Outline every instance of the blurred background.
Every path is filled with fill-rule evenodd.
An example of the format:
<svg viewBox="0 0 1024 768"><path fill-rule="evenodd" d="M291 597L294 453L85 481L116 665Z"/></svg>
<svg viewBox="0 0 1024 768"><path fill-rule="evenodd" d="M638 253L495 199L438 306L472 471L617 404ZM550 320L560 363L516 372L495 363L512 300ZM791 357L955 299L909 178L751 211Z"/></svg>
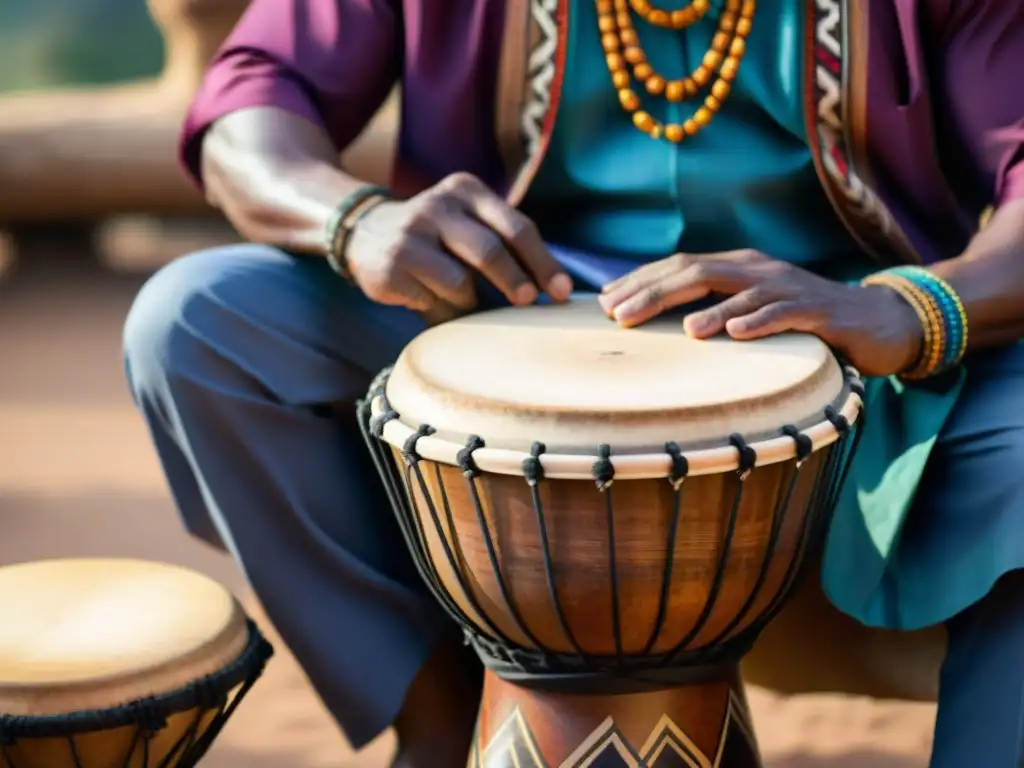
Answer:
<svg viewBox="0 0 1024 768"><path fill-rule="evenodd" d="M0 6L0 91L6 92L82 84L110 83L135 78L157 76L163 64L164 40L153 23L144 3L121 0L8 0Z"/></svg>
<svg viewBox="0 0 1024 768"><path fill-rule="evenodd" d="M134 294L152 269L188 251L237 239L230 227L205 204L176 168L175 137L181 116L210 56L244 7L244 0L43 0L0 0L0 565L43 558L83 555L129 555L183 564L212 575L240 595L267 631L273 633L235 566L225 556L181 534L156 460L123 383L119 348L121 324ZM754 689L751 701L768 768L923 768L927 762L933 707L827 696L782 698ZM278 654L205 763L210 768L382 768L392 745L387 734L363 754L353 755L310 690L298 667L278 640ZM393 99L344 158L352 171L374 182L387 180L396 112Z"/></svg>

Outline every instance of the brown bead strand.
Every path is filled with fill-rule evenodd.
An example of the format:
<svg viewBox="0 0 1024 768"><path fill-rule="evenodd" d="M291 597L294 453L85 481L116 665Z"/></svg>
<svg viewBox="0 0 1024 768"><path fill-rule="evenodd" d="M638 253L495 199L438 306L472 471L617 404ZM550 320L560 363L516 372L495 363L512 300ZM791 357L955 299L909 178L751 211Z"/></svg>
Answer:
<svg viewBox="0 0 1024 768"><path fill-rule="evenodd" d="M647 0L630 0L630 4L636 14L648 23L659 27L680 30L687 28L700 21L709 11L711 7L711 0L692 0L688 6L682 9L671 11L666 11L655 7Z"/></svg>
<svg viewBox="0 0 1024 768"><path fill-rule="evenodd" d="M596 0L601 40L612 82L617 91L621 105L632 117L637 128L655 139L665 138L673 142L679 142L698 133L711 122L730 93L746 48L746 43L756 11L756 0L727 0L712 42L700 65L689 76L676 80L667 80L652 69L641 46L629 12L629 5L643 0ZM641 108L640 98L631 87L630 66L633 75L650 95L663 95L671 102L680 102L697 95L715 78L703 103L683 124L663 124Z"/></svg>

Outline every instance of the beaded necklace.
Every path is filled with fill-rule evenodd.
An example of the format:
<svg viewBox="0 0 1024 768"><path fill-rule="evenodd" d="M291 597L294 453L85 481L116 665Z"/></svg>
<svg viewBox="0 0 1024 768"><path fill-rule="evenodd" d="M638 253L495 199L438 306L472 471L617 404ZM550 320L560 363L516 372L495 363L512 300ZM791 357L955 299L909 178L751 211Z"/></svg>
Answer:
<svg viewBox="0 0 1024 768"><path fill-rule="evenodd" d="M698 67L682 79L668 80L656 72L648 62L632 20L630 9L646 22L659 27L682 30L700 21L711 9L711 0L693 0L685 9L669 11L656 8L647 0L595 0L602 45L612 82L624 110L631 115L636 128L655 139L665 139L677 143L698 133L711 122L730 93L744 54L756 9L756 0L727 0L709 48ZM663 96L670 102L676 103L699 96L710 83L710 92L704 96L703 102L685 122L664 124L642 109L641 99L633 87L629 70L650 96Z"/></svg>

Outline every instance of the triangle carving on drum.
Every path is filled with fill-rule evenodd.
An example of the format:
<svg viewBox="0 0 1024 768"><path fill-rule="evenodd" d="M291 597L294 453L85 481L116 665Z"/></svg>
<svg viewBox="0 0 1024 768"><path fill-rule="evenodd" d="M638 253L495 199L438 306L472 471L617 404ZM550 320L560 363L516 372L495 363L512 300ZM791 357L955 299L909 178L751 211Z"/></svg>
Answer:
<svg viewBox="0 0 1024 768"><path fill-rule="evenodd" d="M520 709L516 707L499 729L485 749L481 760L478 743L474 743L473 751L470 761L470 768L549 768L542 757L531 732Z"/></svg>
<svg viewBox="0 0 1024 768"><path fill-rule="evenodd" d="M720 768L738 766L757 768L761 764L744 702L733 691L729 697L718 746L713 756L706 755L668 715L663 715L640 750L633 747L611 717L604 720L557 768ZM517 707L508 717L481 754L478 745L474 746L469 768L552 768L543 756L521 710Z"/></svg>

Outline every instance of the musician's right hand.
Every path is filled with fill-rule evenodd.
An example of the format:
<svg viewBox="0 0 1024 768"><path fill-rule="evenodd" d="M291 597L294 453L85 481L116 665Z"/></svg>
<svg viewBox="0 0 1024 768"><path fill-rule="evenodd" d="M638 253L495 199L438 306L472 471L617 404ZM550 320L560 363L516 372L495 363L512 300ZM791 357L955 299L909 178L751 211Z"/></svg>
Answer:
<svg viewBox="0 0 1024 768"><path fill-rule="evenodd" d="M427 314L444 304L465 312L478 303L472 275L477 271L498 288L513 305L531 305L543 291L556 301L567 301L572 291L572 281L545 245L534 223L472 175L458 172L408 200L381 203L365 214L351 233L346 251L347 266L354 280L367 296L378 303L402 306Z"/></svg>

